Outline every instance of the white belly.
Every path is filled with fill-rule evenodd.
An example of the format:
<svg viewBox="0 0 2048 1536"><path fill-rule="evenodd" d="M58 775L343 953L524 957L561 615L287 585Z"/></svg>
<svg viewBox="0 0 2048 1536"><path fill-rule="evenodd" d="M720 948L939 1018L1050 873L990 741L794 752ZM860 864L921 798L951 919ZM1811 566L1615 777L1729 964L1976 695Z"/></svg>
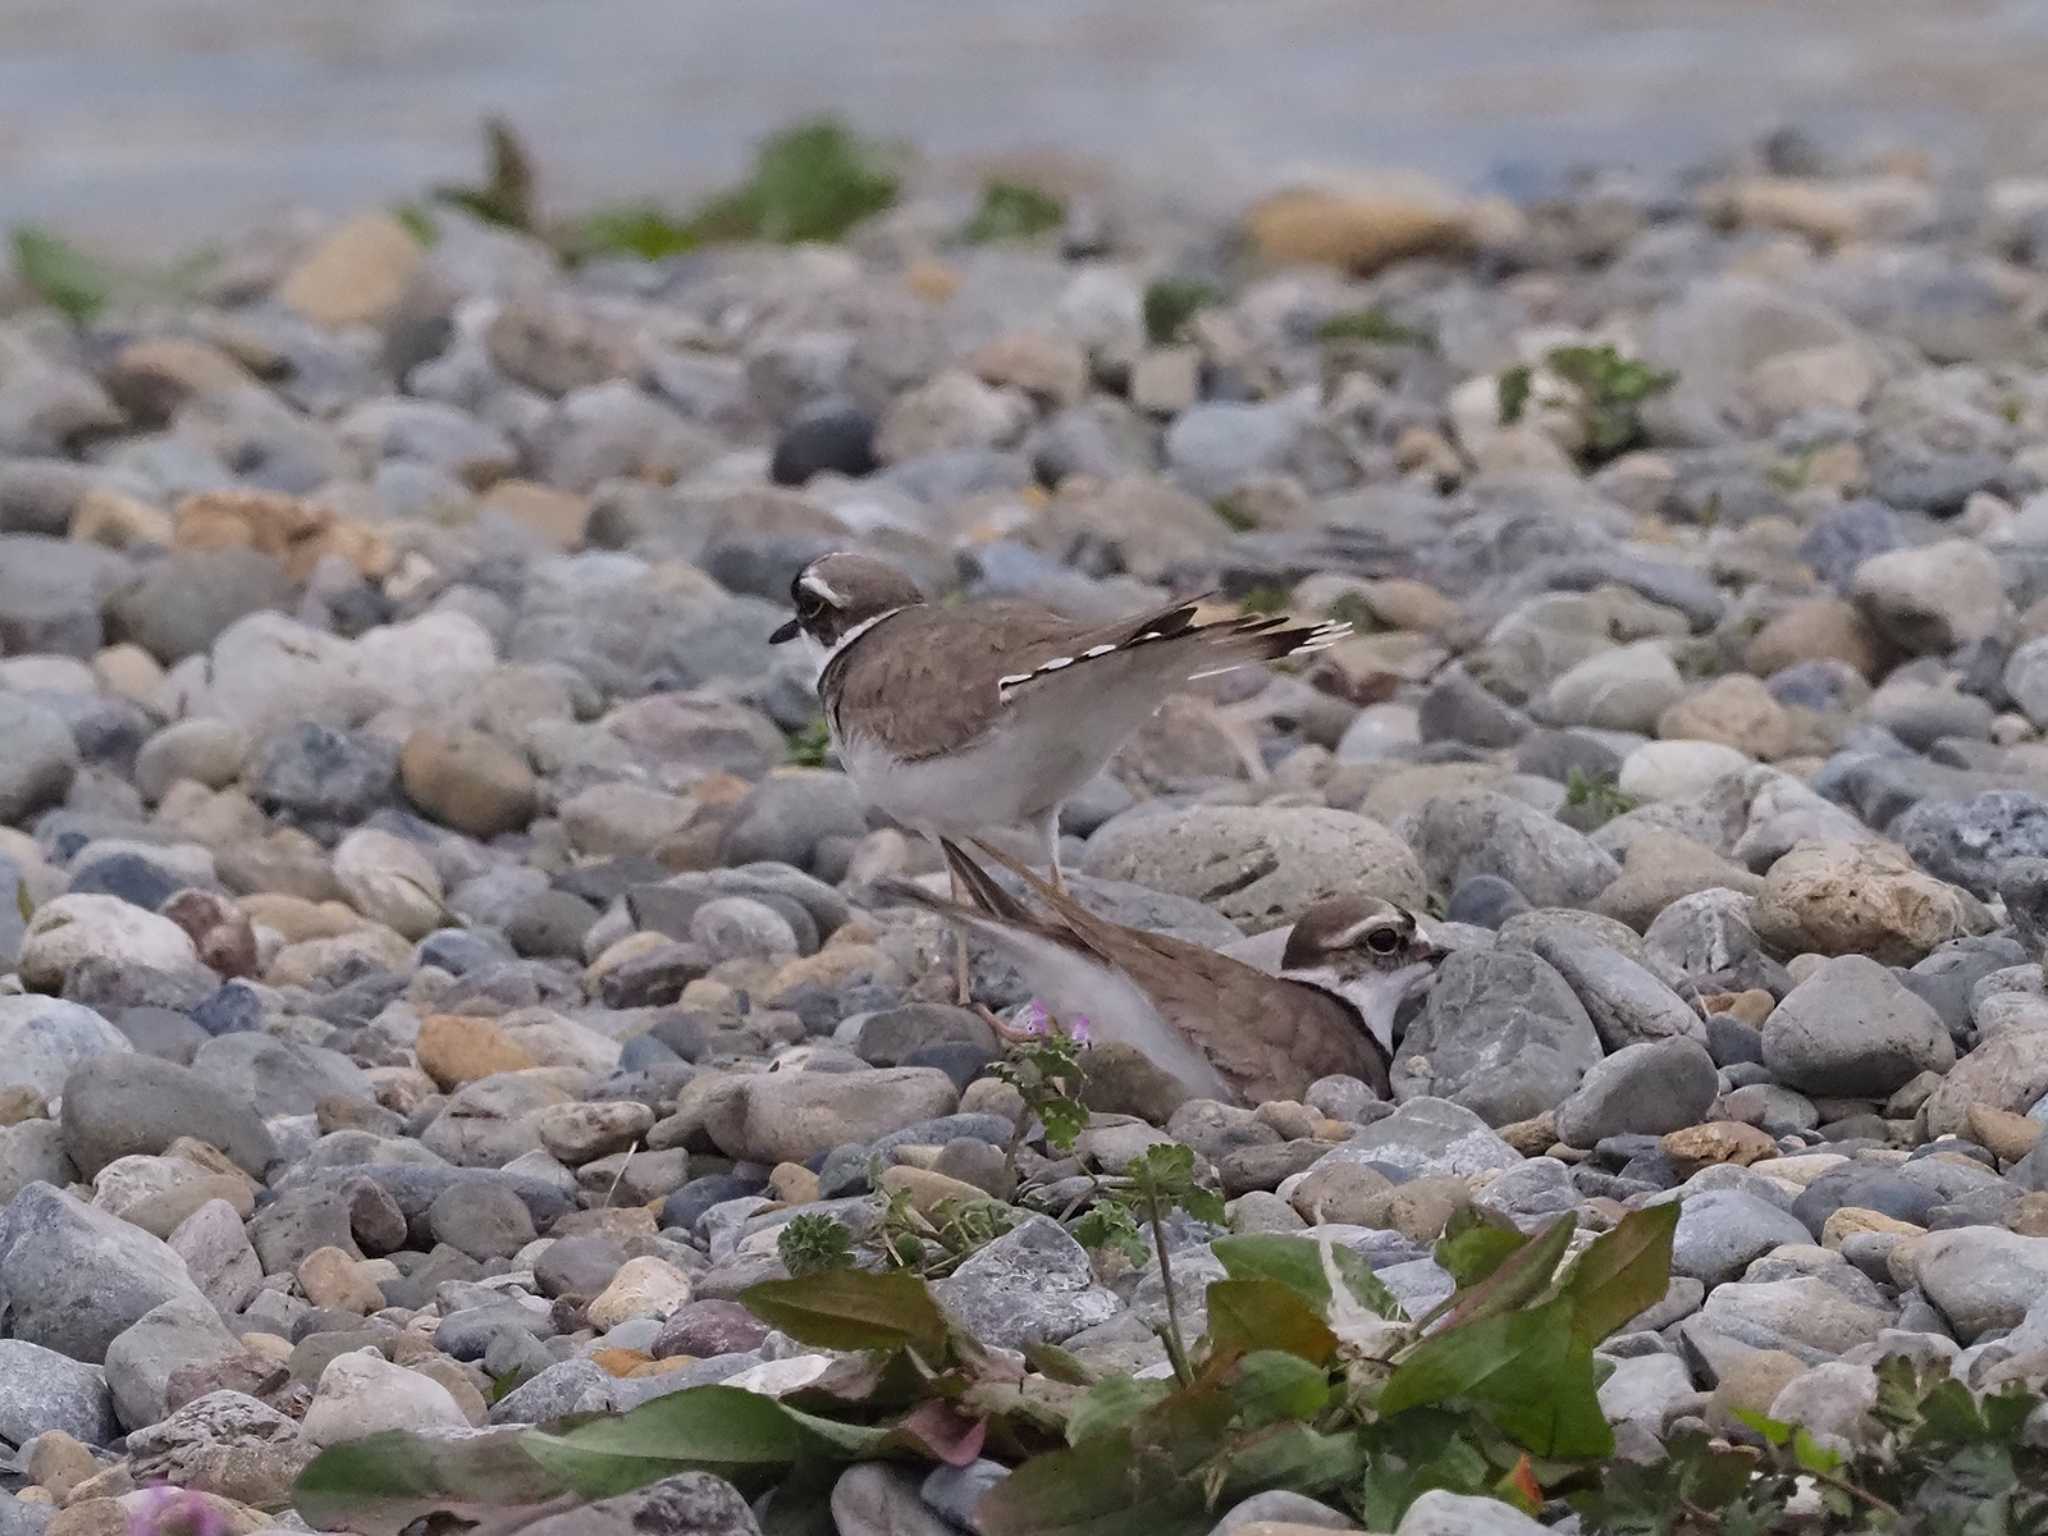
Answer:
<svg viewBox="0 0 2048 1536"><path fill-rule="evenodd" d="M946 835L966 836L985 828L1026 822L1063 801L1102 768L1115 746L1097 756L1088 741L1054 739L1033 731L1029 747L1019 746L1014 732L1003 731L960 753L902 762L859 736L840 744L840 760L864 799L903 825Z"/></svg>

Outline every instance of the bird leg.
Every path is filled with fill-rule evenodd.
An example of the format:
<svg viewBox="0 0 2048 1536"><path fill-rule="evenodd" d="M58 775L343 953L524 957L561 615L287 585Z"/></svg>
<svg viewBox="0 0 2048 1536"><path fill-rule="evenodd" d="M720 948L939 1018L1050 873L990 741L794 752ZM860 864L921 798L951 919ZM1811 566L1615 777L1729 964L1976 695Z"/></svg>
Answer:
<svg viewBox="0 0 2048 1536"><path fill-rule="evenodd" d="M953 934L954 948L955 999L957 1005L966 1006L971 1002L972 989L968 945L965 930L955 925ZM961 902L967 897L958 875L949 861L948 866L951 895L954 902Z"/></svg>
<svg viewBox="0 0 2048 1536"><path fill-rule="evenodd" d="M1060 858L1059 806L1053 806L1033 820L1033 828L1040 838L1049 870L1049 882L1055 891L1065 895L1066 889Z"/></svg>

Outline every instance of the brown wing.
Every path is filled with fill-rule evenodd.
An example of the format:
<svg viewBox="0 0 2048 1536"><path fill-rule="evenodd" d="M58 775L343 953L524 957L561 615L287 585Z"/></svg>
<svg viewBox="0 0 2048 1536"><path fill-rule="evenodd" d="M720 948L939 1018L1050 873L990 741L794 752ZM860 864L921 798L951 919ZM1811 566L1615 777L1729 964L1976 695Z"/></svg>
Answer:
<svg viewBox="0 0 2048 1536"><path fill-rule="evenodd" d="M1072 936L1143 989L1167 1022L1198 1047L1247 1104L1300 1098L1315 1079L1337 1073L1359 1077L1383 1097L1391 1097L1389 1064L1355 1010L1341 999L1317 988L1272 976L1200 946L1107 922L1046 883L1021 863L977 840L978 850L1024 879Z"/></svg>
<svg viewBox="0 0 2048 1536"><path fill-rule="evenodd" d="M1081 657L1099 645L1115 649L1143 633L1178 634L1192 623L1196 604L1188 599L1105 624L1072 620L1038 604L996 599L956 609L918 605L889 616L834 658L819 681L820 696L835 700L841 718L859 714L863 730L895 756L913 760L957 750L984 735L1002 714L1004 678L1027 674L1060 657Z"/></svg>

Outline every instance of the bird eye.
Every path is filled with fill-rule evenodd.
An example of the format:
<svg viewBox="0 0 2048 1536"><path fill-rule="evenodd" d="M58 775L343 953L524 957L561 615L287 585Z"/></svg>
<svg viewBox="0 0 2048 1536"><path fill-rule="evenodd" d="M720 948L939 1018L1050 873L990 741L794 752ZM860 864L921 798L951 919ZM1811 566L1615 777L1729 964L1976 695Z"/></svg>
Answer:
<svg viewBox="0 0 2048 1536"><path fill-rule="evenodd" d="M1372 930L1365 937L1366 946L1373 952L1384 955L1393 953L1399 948L1401 941L1399 934L1391 927L1383 927Z"/></svg>

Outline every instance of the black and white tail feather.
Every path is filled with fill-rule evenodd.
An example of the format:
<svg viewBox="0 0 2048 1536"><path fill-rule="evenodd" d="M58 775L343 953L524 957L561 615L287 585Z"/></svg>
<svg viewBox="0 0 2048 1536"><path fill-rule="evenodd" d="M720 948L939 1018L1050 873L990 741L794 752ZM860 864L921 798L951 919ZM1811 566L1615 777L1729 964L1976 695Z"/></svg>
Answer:
<svg viewBox="0 0 2048 1536"><path fill-rule="evenodd" d="M1029 670L998 678L998 699L1005 704L1032 683L1093 660L1125 655L1144 647L1179 642L1215 649L1229 658L1221 664L1188 673L1189 681L1220 675L1254 662L1273 661L1326 650L1352 633L1350 622L1332 621L1309 625L1297 623L1286 615L1243 615L1208 624L1194 623L1199 597L1148 622L1144 628L1119 641L1099 644L1077 654L1052 658Z"/></svg>

